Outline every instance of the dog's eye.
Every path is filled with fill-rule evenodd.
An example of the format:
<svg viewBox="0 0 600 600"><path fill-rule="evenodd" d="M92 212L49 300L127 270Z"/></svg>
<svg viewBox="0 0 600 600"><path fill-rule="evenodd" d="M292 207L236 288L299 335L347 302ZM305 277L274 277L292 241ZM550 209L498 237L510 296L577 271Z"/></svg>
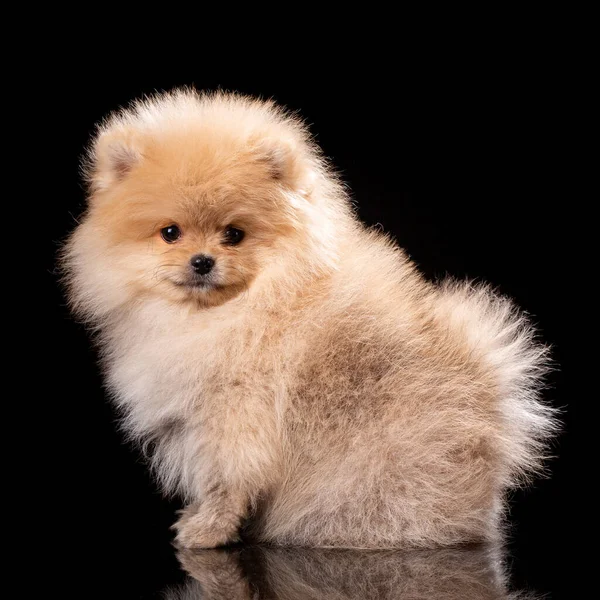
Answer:
<svg viewBox="0 0 600 600"><path fill-rule="evenodd" d="M245 233L241 230L231 226L229 226L225 229L224 236L224 242L229 245L237 245L243 240Z"/></svg>
<svg viewBox="0 0 600 600"><path fill-rule="evenodd" d="M160 230L161 236L165 242L169 243L173 243L178 240L181 236L181 231L177 225L173 224Z"/></svg>

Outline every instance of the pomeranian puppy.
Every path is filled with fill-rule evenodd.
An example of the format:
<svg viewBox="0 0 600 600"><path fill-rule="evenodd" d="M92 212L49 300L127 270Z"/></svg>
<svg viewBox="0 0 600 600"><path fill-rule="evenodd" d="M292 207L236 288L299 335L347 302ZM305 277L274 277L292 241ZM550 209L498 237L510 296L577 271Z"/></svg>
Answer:
<svg viewBox="0 0 600 600"><path fill-rule="evenodd" d="M71 304L76 314L96 331L109 390L122 413L125 431L148 451L155 474L167 492L181 494L187 504L175 526L182 547L216 547L238 539L241 531L250 539L274 544L366 548L434 546L498 538L505 492L539 469L546 440L554 425L551 410L539 402L537 390L547 356L528 324L508 300L483 287L449 281L439 285L425 281L395 242L358 222L346 194L300 121L272 103L224 93L207 95L183 89L140 101L102 123L88 156L89 207L64 248L63 261Z"/></svg>

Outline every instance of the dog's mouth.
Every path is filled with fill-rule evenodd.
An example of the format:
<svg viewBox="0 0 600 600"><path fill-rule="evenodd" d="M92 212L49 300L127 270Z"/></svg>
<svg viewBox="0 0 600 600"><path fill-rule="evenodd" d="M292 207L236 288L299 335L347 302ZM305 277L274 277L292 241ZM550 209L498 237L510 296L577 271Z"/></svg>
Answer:
<svg viewBox="0 0 600 600"><path fill-rule="evenodd" d="M175 280L171 280L174 285L180 288L185 288L194 291L202 291L206 292L214 290L219 290L224 288L225 286L214 281L203 279L193 279L195 280L179 281Z"/></svg>
<svg viewBox="0 0 600 600"><path fill-rule="evenodd" d="M200 307L215 306L234 298L247 289L245 281L241 282L232 281L225 283L219 282L217 276L211 277L186 277L169 279L168 281L176 288L180 289L179 300L182 300L182 294L186 300L198 303Z"/></svg>

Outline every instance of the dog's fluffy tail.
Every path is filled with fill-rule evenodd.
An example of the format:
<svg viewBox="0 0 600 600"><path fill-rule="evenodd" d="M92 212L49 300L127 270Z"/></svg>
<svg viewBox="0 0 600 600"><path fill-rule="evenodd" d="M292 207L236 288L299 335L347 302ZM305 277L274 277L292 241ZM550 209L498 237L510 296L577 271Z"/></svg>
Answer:
<svg viewBox="0 0 600 600"><path fill-rule="evenodd" d="M507 298L497 294L487 286L448 280L441 287L442 301L440 305L453 326L460 328L466 336L472 351L490 371L498 391L497 417L500 424L498 447L504 467L503 477L507 486L512 487L526 482L532 475L543 472L544 461L548 456L548 442L558 429L557 410L541 401L540 393L544 387L544 376L551 367L548 348L539 342L528 317Z"/></svg>

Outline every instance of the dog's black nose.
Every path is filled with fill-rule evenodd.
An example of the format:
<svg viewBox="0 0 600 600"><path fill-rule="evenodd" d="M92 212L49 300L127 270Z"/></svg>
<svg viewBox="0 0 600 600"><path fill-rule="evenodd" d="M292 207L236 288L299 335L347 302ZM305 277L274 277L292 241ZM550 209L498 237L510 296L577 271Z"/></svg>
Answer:
<svg viewBox="0 0 600 600"><path fill-rule="evenodd" d="M190 262L192 267L197 274L204 275L208 274L212 269L216 261L211 257L203 254L199 254L192 257Z"/></svg>

